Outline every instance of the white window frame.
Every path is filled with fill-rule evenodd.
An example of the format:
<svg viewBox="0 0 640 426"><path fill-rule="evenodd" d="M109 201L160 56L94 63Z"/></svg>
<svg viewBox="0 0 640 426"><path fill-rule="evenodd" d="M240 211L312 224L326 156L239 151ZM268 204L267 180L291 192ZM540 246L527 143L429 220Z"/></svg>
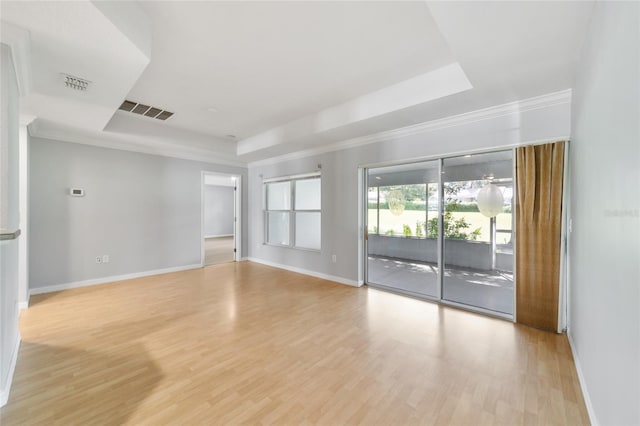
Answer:
<svg viewBox="0 0 640 426"><path fill-rule="evenodd" d="M317 252L321 252L322 244L322 233L320 229L320 249L295 246L296 238L296 213L319 213L322 219L322 178L320 172L305 174L297 175L266 179L263 180L263 224L264 231L263 240L263 244L271 246L289 248L299 250ZM296 186L296 182L311 179L320 179L320 209L308 210L309 209L299 210L295 209L296 203L295 194ZM289 214L289 245L279 244L269 242L269 223L268 216L270 212L285 212ZM268 188L270 183L281 183L284 182L290 182L290 208L285 210L279 209L268 210Z"/></svg>

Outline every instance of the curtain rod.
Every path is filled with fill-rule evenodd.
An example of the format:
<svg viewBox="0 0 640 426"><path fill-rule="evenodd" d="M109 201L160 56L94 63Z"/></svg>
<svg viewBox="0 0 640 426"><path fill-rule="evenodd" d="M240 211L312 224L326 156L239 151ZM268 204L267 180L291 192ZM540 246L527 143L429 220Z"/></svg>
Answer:
<svg viewBox="0 0 640 426"><path fill-rule="evenodd" d="M315 172L285 176L283 176L270 178L266 178L261 181L264 183L268 183L273 182L293 180L300 179L316 177L320 177L322 172L319 171Z"/></svg>

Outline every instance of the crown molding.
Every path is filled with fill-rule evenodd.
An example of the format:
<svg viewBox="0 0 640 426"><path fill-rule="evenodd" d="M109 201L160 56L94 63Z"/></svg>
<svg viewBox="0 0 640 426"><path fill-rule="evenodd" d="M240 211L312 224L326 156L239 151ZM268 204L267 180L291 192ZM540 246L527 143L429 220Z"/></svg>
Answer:
<svg viewBox="0 0 640 426"><path fill-rule="evenodd" d="M59 141L112 149L120 150L167 157L233 167L247 168L246 162L232 160L221 157L215 153L204 149L157 142L144 143L137 141L126 141L108 137L89 135L81 135L69 132L42 128L36 120L35 122L28 126L29 136Z"/></svg>
<svg viewBox="0 0 640 426"><path fill-rule="evenodd" d="M19 122L20 126L28 126L37 118L33 115L27 114L22 114L22 112L19 116Z"/></svg>
<svg viewBox="0 0 640 426"><path fill-rule="evenodd" d="M298 151L248 163L249 168L279 163L285 161L293 160L330 152L417 135L451 127L461 126L485 120L493 119L513 114L570 103L571 99L571 88L565 90L551 93L469 112L417 124L350 139L309 149Z"/></svg>
<svg viewBox="0 0 640 426"><path fill-rule="evenodd" d="M111 137L107 133L98 135L80 134L76 132L40 126L37 120L28 126L30 136L100 147L148 154L234 167L249 168L278 163L307 157L391 140L395 140L451 127L462 126L481 121L543 108L571 103L571 89L557 92L491 107L399 128L337 142L313 148L249 162L226 158L209 150L158 141L144 141Z"/></svg>

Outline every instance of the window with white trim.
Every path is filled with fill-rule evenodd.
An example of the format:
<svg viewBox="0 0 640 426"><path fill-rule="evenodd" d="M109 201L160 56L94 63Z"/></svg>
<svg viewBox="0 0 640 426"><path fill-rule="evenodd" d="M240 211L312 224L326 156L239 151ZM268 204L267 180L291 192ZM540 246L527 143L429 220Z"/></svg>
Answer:
<svg viewBox="0 0 640 426"><path fill-rule="evenodd" d="M321 178L319 174L313 174L293 177L264 180L264 206L265 244L311 250L321 250Z"/></svg>

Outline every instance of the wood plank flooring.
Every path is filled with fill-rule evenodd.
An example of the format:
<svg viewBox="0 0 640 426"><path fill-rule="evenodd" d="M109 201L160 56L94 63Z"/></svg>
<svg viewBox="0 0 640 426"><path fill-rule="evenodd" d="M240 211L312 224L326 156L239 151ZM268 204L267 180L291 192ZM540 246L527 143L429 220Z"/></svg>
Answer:
<svg viewBox="0 0 640 426"><path fill-rule="evenodd" d="M234 260L234 237L214 237L204 239L205 259L205 265L209 265L235 261Z"/></svg>
<svg viewBox="0 0 640 426"><path fill-rule="evenodd" d="M0 410L1 425L58 424L62 425L265 424L378 424L383 425L428 424L478 425L483 424L589 424L586 411L566 337L438 305L364 288L354 288L249 262L235 262L187 271L31 297L31 307L21 315L22 342L9 403Z"/></svg>

